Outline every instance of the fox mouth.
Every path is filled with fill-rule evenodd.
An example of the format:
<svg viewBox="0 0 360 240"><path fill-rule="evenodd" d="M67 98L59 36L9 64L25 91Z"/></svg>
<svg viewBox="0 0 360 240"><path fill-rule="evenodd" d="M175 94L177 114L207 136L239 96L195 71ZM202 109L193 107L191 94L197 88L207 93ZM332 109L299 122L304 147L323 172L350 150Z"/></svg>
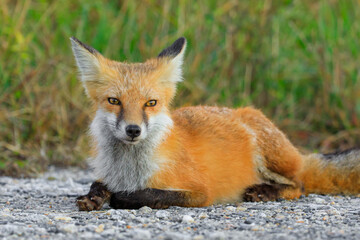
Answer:
<svg viewBox="0 0 360 240"><path fill-rule="evenodd" d="M140 140L130 139L131 140L127 139L121 139L122 142L126 144L133 145L134 145L140 142Z"/></svg>

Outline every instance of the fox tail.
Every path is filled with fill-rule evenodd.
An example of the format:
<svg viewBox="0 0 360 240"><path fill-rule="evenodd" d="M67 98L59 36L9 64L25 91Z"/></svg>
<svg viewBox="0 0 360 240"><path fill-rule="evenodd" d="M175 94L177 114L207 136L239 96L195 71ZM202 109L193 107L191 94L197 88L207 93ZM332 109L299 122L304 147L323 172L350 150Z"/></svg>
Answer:
<svg viewBox="0 0 360 240"><path fill-rule="evenodd" d="M305 194L313 193L322 194L360 194L360 149L350 149L345 151L328 154L312 154L305 156L300 178L303 184Z"/></svg>

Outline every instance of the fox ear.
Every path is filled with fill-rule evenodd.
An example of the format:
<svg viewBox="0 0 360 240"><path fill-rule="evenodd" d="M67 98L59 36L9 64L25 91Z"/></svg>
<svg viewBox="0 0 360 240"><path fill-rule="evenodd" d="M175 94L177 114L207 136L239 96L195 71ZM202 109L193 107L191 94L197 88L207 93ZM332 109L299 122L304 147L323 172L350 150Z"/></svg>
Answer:
<svg viewBox="0 0 360 240"><path fill-rule="evenodd" d="M163 58L168 60L170 65L169 67L170 73L171 75L169 79L174 83L182 81L182 67L184 55L186 47L186 40L184 37L180 37L182 38L177 39L171 46L163 50L158 56L158 58Z"/></svg>
<svg viewBox="0 0 360 240"><path fill-rule="evenodd" d="M96 77L99 73L100 69L100 63L99 58L103 57L102 56L98 51L91 47L83 43L76 38L75 37L71 37L72 50L75 57L79 72L80 72L81 78L82 81L86 90L86 83L98 81Z"/></svg>

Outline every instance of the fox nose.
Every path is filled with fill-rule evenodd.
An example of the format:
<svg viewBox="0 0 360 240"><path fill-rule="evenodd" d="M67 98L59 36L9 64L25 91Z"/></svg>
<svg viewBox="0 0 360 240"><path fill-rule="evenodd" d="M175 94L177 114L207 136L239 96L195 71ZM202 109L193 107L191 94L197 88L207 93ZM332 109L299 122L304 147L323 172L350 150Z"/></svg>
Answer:
<svg viewBox="0 0 360 240"><path fill-rule="evenodd" d="M128 125L125 130L126 130L126 134L130 137L134 138L140 136L141 132L141 128L137 125Z"/></svg>

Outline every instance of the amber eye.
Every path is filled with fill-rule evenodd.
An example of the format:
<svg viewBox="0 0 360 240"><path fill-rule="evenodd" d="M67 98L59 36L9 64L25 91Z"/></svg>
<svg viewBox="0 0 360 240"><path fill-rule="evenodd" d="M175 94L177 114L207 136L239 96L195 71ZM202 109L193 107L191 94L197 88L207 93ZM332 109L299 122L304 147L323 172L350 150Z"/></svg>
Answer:
<svg viewBox="0 0 360 240"><path fill-rule="evenodd" d="M115 98L108 98L108 102L113 105L121 105L121 104L120 100L119 100Z"/></svg>
<svg viewBox="0 0 360 240"><path fill-rule="evenodd" d="M157 100L151 100L146 103L145 104L146 107L152 107L156 105L157 104Z"/></svg>

